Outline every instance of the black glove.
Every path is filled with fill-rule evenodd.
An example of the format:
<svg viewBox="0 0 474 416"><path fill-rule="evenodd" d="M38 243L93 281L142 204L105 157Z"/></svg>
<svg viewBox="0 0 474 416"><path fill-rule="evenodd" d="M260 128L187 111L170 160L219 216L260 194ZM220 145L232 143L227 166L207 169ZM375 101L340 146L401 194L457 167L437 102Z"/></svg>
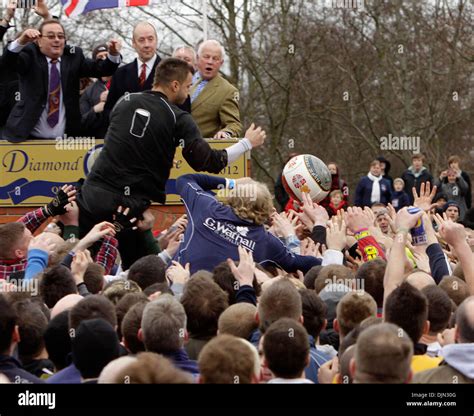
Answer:
<svg viewBox="0 0 474 416"><path fill-rule="evenodd" d="M44 207L45 212L48 216L52 217L65 214L67 211L65 207L69 204L69 196L61 188L56 196L52 200L46 207Z"/></svg>
<svg viewBox="0 0 474 416"><path fill-rule="evenodd" d="M123 210L121 206L114 215L113 218L113 223L115 230L117 234L128 230L132 230L134 231L138 229L135 225L137 218L132 218L129 214L131 210L127 209Z"/></svg>

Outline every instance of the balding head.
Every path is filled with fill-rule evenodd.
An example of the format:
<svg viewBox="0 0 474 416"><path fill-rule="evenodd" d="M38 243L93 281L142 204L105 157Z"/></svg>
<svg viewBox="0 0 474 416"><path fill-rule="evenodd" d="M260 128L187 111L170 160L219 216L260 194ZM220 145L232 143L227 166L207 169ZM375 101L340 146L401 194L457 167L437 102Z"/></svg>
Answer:
<svg viewBox="0 0 474 416"><path fill-rule="evenodd" d="M417 289L421 291L424 288L431 285L436 285L436 283L432 277L432 276L427 273L422 271L412 273L407 277L406 281L411 285Z"/></svg>
<svg viewBox="0 0 474 416"><path fill-rule="evenodd" d="M471 296L464 301L459 307L456 313L457 339L459 343L474 343L474 296Z"/></svg>
<svg viewBox="0 0 474 416"><path fill-rule="evenodd" d="M129 356L125 356L117 359L109 363L102 371L99 378L98 383L101 384L117 384L117 376L122 373L127 366L136 362L138 358Z"/></svg>
<svg viewBox="0 0 474 416"><path fill-rule="evenodd" d="M145 63L151 60L156 54L157 49L158 41L157 33L155 27L151 23L147 22L140 22L135 25L133 32L133 39L132 44L137 53L140 60Z"/></svg>
<svg viewBox="0 0 474 416"><path fill-rule="evenodd" d="M83 299L83 297L77 294L72 294L64 297L57 302L53 308L51 312L51 319L63 312L63 311L71 309L78 303Z"/></svg>

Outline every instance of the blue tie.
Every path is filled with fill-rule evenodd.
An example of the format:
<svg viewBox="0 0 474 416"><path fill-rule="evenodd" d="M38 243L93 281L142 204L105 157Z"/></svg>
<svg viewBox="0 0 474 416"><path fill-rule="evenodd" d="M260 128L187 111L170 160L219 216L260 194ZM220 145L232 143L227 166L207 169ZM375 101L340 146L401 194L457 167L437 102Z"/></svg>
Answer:
<svg viewBox="0 0 474 416"><path fill-rule="evenodd" d="M208 80L201 80L199 84L191 97L191 103L193 103L200 94L205 87L209 82Z"/></svg>

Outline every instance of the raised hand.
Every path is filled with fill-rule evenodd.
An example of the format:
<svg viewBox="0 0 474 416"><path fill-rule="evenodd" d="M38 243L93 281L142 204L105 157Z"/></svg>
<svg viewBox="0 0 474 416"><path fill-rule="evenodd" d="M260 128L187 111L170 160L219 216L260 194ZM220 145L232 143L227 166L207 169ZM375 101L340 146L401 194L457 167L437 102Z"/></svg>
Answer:
<svg viewBox="0 0 474 416"><path fill-rule="evenodd" d="M137 222L137 218L129 218L130 209L128 207L124 209L122 206L119 206L116 212L113 216L113 226L116 232L119 233L127 230L131 230L135 231L139 228L134 224Z"/></svg>
<svg viewBox="0 0 474 416"><path fill-rule="evenodd" d="M228 258L227 262L234 276L237 280L241 286L252 286L254 277L255 269L255 264L253 260L253 256L251 252L247 252L243 247L239 246L238 250L239 254L239 267L236 266L233 260L229 259Z"/></svg>
<svg viewBox="0 0 474 416"><path fill-rule="evenodd" d="M67 211L66 206L68 205L76 199L76 192L75 188L71 185L64 185L55 196L48 205L44 207L44 210L47 215L52 217L65 214Z"/></svg>
<svg viewBox="0 0 474 416"><path fill-rule="evenodd" d="M253 148L256 148L263 145L265 141L266 137L266 132L260 127L256 127L254 123L252 123L252 124L247 131L245 135L245 139L246 137L251 143Z"/></svg>
<svg viewBox="0 0 474 416"><path fill-rule="evenodd" d="M437 205L431 203L436 195L437 189L435 185L431 191L431 186L430 182L426 182L421 184L420 190L420 194L419 196L415 188L413 188L414 206L428 212Z"/></svg>

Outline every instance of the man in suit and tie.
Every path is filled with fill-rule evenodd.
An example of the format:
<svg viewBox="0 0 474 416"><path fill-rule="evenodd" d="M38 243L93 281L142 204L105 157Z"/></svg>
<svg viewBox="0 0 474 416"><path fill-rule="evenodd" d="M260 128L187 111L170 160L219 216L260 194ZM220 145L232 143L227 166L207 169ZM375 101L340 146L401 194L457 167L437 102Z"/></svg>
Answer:
<svg viewBox="0 0 474 416"><path fill-rule="evenodd" d="M153 25L147 22L140 22L134 27L132 44L137 54L137 58L132 62L118 69L113 77L104 110L108 116L110 114L118 100L127 93L134 93L146 91L152 89L155 70L161 59L157 54L158 39L156 30Z"/></svg>
<svg viewBox="0 0 474 416"><path fill-rule="evenodd" d="M192 115L204 138L213 138L217 139L236 138L240 137L242 130L242 125L240 121L239 98L239 91L219 74L220 69L224 62L224 50L221 44L214 40L209 40L202 43L198 50L197 66L198 70L195 76L195 81L191 91Z"/></svg>
<svg viewBox="0 0 474 416"><path fill-rule="evenodd" d="M10 43L2 59L4 63L19 74L19 89L18 100L10 115L2 132L2 138L12 142L20 142L30 139L56 139L65 137L76 137L81 135L81 116L79 106L79 80L83 77L99 77L113 74L120 62L120 43L115 40L110 41L108 59L97 61L85 58L82 50L78 47L66 45L66 33L60 22L56 20L47 20L40 25L39 30L29 29L23 32L18 39Z"/></svg>

